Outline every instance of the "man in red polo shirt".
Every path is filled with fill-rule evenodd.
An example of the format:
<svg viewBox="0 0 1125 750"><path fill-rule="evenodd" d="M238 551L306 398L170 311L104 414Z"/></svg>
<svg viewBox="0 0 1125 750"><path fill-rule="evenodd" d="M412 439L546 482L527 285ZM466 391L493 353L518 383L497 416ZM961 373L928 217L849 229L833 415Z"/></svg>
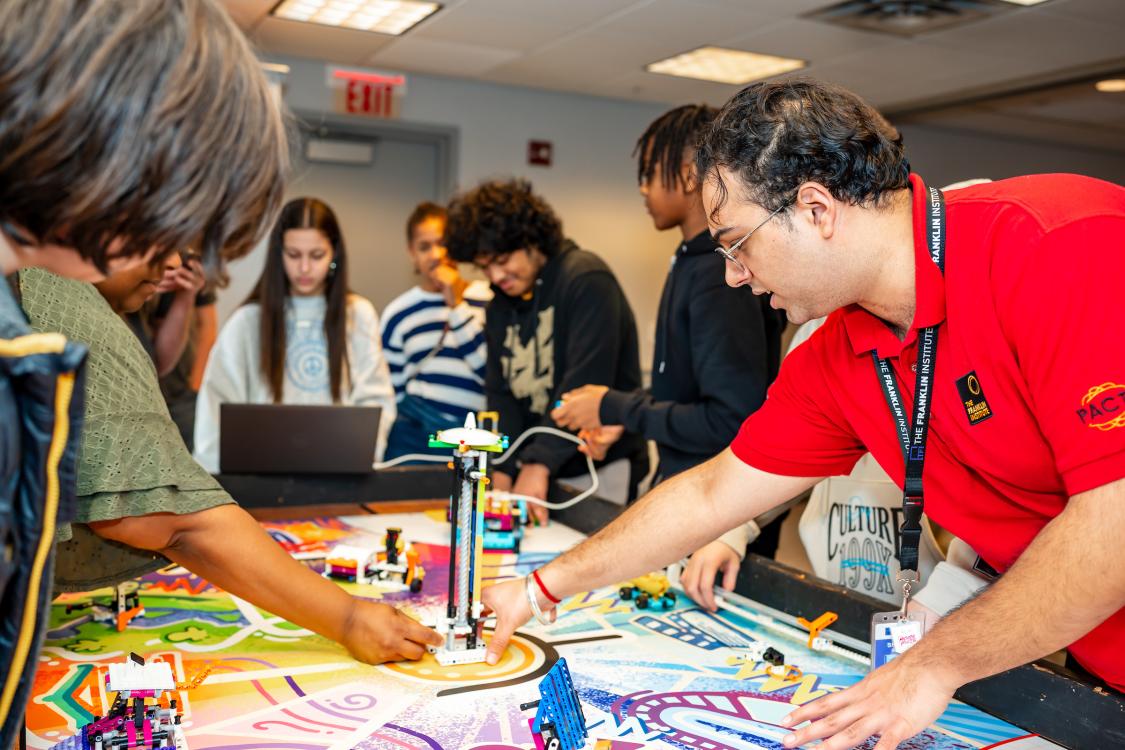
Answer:
<svg viewBox="0 0 1125 750"><path fill-rule="evenodd" d="M727 259L727 282L772 295L794 323L833 313L822 328L787 358L764 406L747 420L727 452L658 488L593 538L539 570L533 584L509 583L488 589L483 598L499 615L492 649L498 656L513 629L557 598L658 568L828 476L847 473L866 450L906 489L904 505L918 505L924 487L925 514L971 545L1001 576L988 590L941 621L913 648L856 684L792 712L788 725L814 721L786 738L786 747L827 737L820 750L841 750L880 734L877 750L890 750L937 718L958 686L1017 666L1066 646L1081 665L1117 689L1125 687L1125 434L1125 348L1117 331L1125 317L1125 294L1113 284L1125 262L1125 188L1069 174L1022 177L955 191L945 198L909 172L898 133L866 103L843 89L802 80L751 85L727 103L697 155L711 230Z"/></svg>

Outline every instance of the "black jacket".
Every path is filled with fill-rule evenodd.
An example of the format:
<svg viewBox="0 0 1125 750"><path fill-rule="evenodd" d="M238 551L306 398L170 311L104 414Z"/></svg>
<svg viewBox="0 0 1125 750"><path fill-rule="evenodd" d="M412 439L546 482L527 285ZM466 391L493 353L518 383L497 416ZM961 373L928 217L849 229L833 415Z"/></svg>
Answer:
<svg viewBox="0 0 1125 750"><path fill-rule="evenodd" d="M489 409L500 412L500 428L514 440L528 428L540 425L558 427L548 415L562 393L589 383L630 391L641 386L637 331L633 313L618 282L607 265L597 255L580 249L567 239L560 252L543 266L529 299L509 297L496 287L486 313L487 362L486 391ZM574 443L548 435L537 435L525 442L513 459L519 463L540 463L547 466L554 478L586 474L585 460ZM623 458L632 458L634 471L648 467L643 438L627 434L607 452L606 463ZM517 468L498 464L498 468L514 476Z"/></svg>
<svg viewBox="0 0 1125 750"><path fill-rule="evenodd" d="M83 411L83 367L87 350L57 334L32 334L5 280L0 277L0 535L5 549L0 561L0 748L12 748L22 728L22 719L37 666L53 588L53 558L56 523L72 519L75 500L75 477L78 437Z"/></svg>
<svg viewBox="0 0 1125 750"><path fill-rule="evenodd" d="M767 296L757 297L748 288L730 288L725 282L724 259L714 252L715 244L706 231L677 248L662 294L657 320L651 391L618 389L609 391L601 403L600 418L603 424L619 424L656 442L660 454L659 478L666 478L705 461L730 444L743 420L764 402L767 388L777 374L780 358L780 337L786 322L780 313L769 307Z"/></svg>

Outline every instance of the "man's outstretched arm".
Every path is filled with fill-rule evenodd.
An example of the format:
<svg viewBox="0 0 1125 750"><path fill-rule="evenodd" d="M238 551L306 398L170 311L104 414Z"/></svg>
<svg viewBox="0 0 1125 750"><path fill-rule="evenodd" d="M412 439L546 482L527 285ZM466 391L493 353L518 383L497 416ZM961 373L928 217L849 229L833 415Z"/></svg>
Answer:
<svg viewBox="0 0 1125 750"><path fill-rule="evenodd" d="M794 478L769 474L750 467L727 449L711 460L658 486L596 535L551 562L538 572L550 593L561 598L648 573L677 560L727 531L811 486L819 478ZM482 593L484 603L497 614L496 628L488 650L491 664L502 654L513 631L531 617L522 580L492 586ZM545 609L551 605L542 597L540 603ZM702 603L713 608L713 600Z"/></svg>

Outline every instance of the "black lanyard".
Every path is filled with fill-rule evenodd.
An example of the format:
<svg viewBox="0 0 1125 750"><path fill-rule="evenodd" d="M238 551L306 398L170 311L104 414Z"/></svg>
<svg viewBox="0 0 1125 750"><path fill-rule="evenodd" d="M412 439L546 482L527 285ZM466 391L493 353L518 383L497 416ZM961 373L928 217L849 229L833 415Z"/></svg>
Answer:
<svg viewBox="0 0 1125 750"><path fill-rule="evenodd" d="M901 569L917 572L922 531L921 522L924 506L923 471L931 403L932 386L936 363L937 325L919 331L916 364L916 384L913 424L909 422L889 359L879 357L875 349L871 352L879 381L893 416L905 459L905 475L903 499L904 518L900 534L900 548L898 557ZM938 188L927 188L929 199L927 210L927 238L932 260L944 274L946 231L944 195Z"/></svg>

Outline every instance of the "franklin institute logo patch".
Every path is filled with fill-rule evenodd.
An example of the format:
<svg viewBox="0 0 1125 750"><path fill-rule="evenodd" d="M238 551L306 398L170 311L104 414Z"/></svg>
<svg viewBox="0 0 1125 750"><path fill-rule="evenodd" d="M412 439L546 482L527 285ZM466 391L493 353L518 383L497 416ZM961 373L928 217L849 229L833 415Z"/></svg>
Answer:
<svg viewBox="0 0 1125 750"><path fill-rule="evenodd" d="M1082 424L1102 431L1106 431L1120 427L1125 427L1125 385L1112 382L1106 382L1091 388L1082 398L1079 409L1075 412Z"/></svg>

